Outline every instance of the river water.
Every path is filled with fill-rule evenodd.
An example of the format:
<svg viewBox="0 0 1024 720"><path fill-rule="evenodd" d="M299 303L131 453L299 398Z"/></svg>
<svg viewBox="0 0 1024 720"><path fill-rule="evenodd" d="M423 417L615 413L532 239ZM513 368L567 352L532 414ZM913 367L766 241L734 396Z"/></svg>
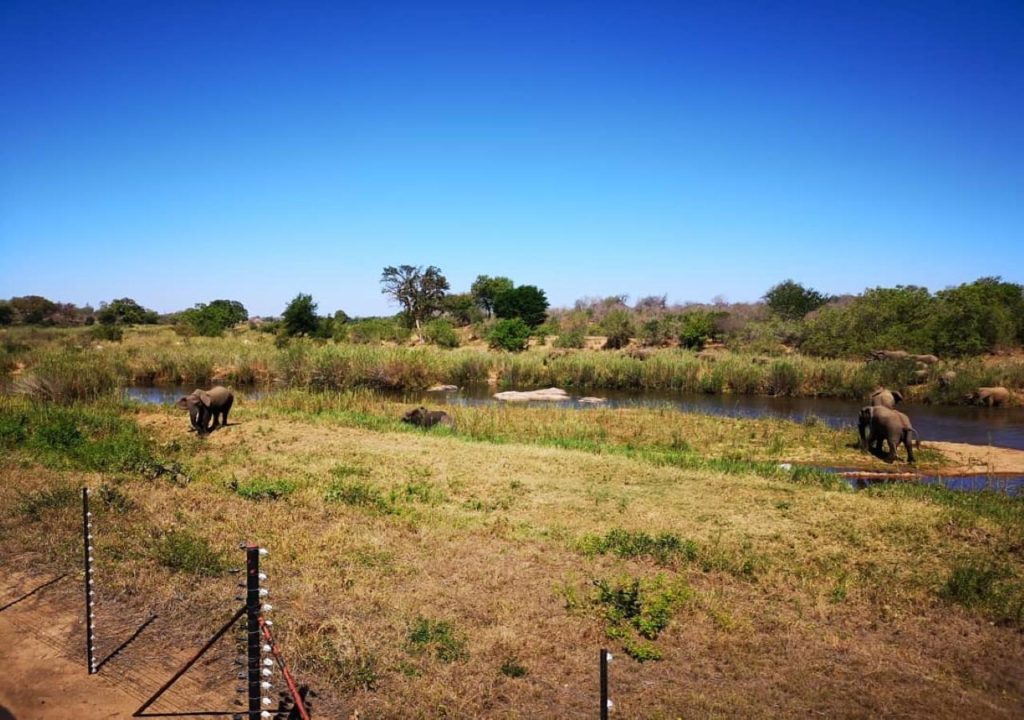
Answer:
<svg viewBox="0 0 1024 720"><path fill-rule="evenodd" d="M664 393L665 392L595 391L594 395L607 399L604 403L593 405L579 402L581 395L572 394L571 400L555 403L560 407L584 411L597 407L626 408L672 407L680 411L742 418L775 417L801 422L816 418L834 427L855 427L861 403L827 398L778 398L755 396ZM996 446L1024 450L1024 407L1002 408L902 404L898 407L909 416L922 441L944 441ZM432 392L406 393L399 396L406 401L430 406L449 405L476 406L502 403L493 398L494 389L485 385L462 388L455 392ZM172 403L193 389L180 387L133 387L126 390L126 396L144 403ZM247 397L259 397L273 391L250 390Z"/></svg>

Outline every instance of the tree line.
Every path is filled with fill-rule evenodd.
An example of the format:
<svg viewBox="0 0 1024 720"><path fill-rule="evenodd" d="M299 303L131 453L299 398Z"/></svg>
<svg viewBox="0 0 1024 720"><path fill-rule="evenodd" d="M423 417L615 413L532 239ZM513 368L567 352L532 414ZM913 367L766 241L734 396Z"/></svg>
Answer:
<svg viewBox="0 0 1024 720"><path fill-rule="evenodd" d="M515 350L524 349L531 337L557 336L555 346L567 348L583 347L588 336L604 336L604 348L615 349L634 344L649 347L677 346L698 349L710 343L722 343L736 350L769 354L797 350L810 355L832 357L864 356L872 349L888 348L948 356L969 356L1024 345L1024 287L991 276L934 292L919 286L873 287L858 295L830 296L790 279L770 287L757 303L729 303L721 297L709 304L668 305L666 296L645 296L631 305L625 295L581 299L571 308L550 309L545 292L533 284L518 285L505 276L478 275L467 291L453 293L442 271L437 266L384 266L379 289L400 307L392 317L350 318L343 310L321 317L311 295L300 293L285 306L280 319L252 323L282 339L300 336L356 342L407 341L413 336L443 347L457 347L464 336L456 328L467 328L494 347ZM243 304L234 300L215 300L162 316L129 298L114 299L95 308L55 302L37 295L0 300L0 325L70 326L97 325L102 337L116 339L124 325L164 323L184 334L217 335L250 318Z"/></svg>

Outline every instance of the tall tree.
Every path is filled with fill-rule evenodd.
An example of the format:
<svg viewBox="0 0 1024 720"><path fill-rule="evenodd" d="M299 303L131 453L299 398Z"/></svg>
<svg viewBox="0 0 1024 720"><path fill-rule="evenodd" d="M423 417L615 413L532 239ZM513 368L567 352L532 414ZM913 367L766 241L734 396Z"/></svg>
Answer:
<svg viewBox="0 0 1024 720"><path fill-rule="evenodd" d="M524 285L500 293L495 300L494 312L501 319L522 318L532 329L544 323L547 317L548 302L545 293L534 285Z"/></svg>
<svg viewBox="0 0 1024 720"><path fill-rule="evenodd" d="M471 286L470 293L477 304L486 312L489 318L493 315L495 298L503 292L513 289L514 285L511 279L502 276L492 277L485 275L479 275Z"/></svg>
<svg viewBox="0 0 1024 720"><path fill-rule="evenodd" d="M420 266L402 265L397 267L391 266L384 267L381 278L382 293L390 296L401 305L407 320L419 331L422 321L442 308L442 302L449 287L448 281L442 274L440 269L434 266L428 266L425 270Z"/></svg>
<svg viewBox="0 0 1024 720"><path fill-rule="evenodd" d="M316 314L317 304L313 300L311 295L300 293L289 302L282 315L285 334L291 336L303 334L312 335L318 330L319 322Z"/></svg>

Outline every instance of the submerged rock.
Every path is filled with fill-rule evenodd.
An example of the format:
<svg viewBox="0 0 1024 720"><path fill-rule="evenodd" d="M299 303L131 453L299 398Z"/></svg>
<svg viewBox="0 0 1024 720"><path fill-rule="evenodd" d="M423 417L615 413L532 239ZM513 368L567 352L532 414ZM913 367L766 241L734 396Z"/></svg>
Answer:
<svg viewBox="0 0 1024 720"><path fill-rule="evenodd" d="M586 397L582 397L578 399L578 402L582 404L599 404L607 402L607 398L594 397L588 396Z"/></svg>
<svg viewBox="0 0 1024 720"><path fill-rule="evenodd" d="M445 384L437 384L427 388L426 392L454 392L459 390L459 387L455 385Z"/></svg>

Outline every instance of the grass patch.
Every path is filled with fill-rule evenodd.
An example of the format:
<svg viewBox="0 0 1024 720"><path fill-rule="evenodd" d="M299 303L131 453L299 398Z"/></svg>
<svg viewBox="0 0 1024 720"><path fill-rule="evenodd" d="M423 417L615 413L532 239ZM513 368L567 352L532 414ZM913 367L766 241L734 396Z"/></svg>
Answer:
<svg viewBox="0 0 1024 720"><path fill-rule="evenodd" d="M449 663L465 659L469 656L466 649L467 641L465 635L458 631L450 622L421 617L416 619L409 629L407 635L407 641L415 653L432 655L442 662Z"/></svg>
<svg viewBox="0 0 1024 720"><path fill-rule="evenodd" d="M251 501L272 500L277 500L288 496L295 492L297 485L294 481L287 479L272 479L259 477L236 484L234 488L235 493L244 498Z"/></svg>
<svg viewBox="0 0 1024 720"><path fill-rule="evenodd" d="M166 533L160 538L156 550L156 558L161 565L175 571L200 576L215 576L224 573L227 568L227 561L221 553L214 550L206 539L187 530L173 530Z"/></svg>
<svg viewBox="0 0 1024 720"><path fill-rule="evenodd" d="M336 480L329 483L324 493L324 500L331 503L339 503L352 506L366 508L383 513L391 512L392 506L388 499L379 488L369 482L361 480Z"/></svg>
<svg viewBox="0 0 1024 720"><path fill-rule="evenodd" d="M81 490L68 484L60 484L55 486L26 492L20 495L16 508L18 513L34 521L41 520L46 512L74 507L81 504Z"/></svg>
<svg viewBox="0 0 1024 720"><path fill-rule="evenodd" d="M698 554L698 546L694 541L681 538L673 533L663 533L653 536L643 531L631 531L615 528L603 536L593 535L585 535L578 545L585 554L613 554L622 558L637 558L646 557L662 565L669 565L677 559L692 561L696 559Z"/></svg>

